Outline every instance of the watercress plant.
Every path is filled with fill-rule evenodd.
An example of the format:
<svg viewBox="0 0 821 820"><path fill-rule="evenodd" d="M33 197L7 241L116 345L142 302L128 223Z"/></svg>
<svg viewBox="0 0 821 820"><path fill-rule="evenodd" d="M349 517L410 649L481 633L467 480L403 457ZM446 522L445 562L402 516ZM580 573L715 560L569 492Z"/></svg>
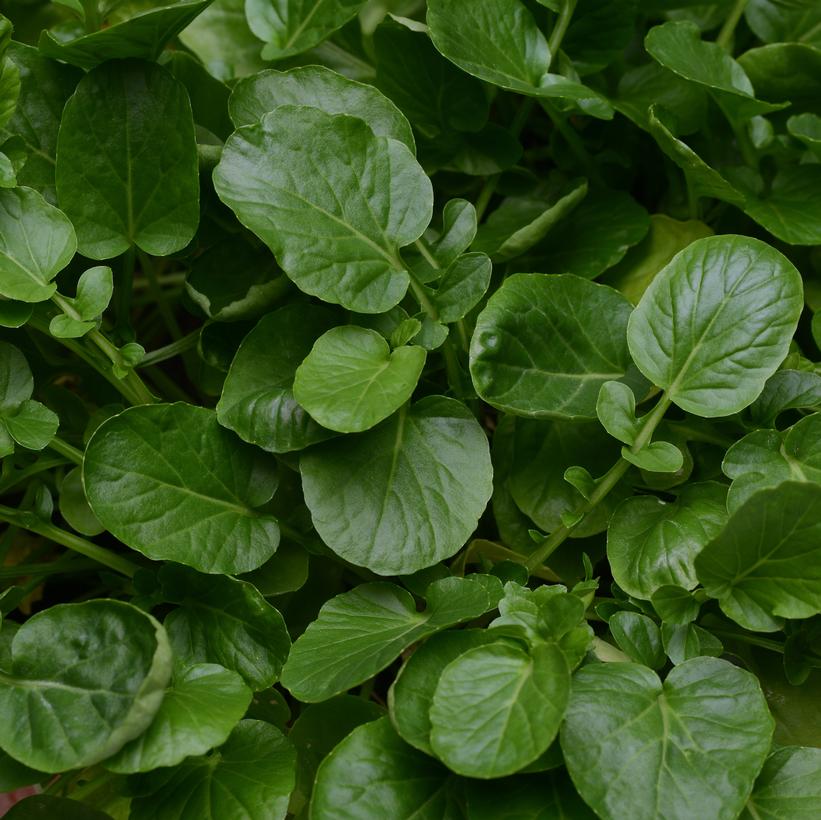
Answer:
<svg viewBox="0 0 821 820"><path fill-rule="evenodd" d="M0 19L0 518L0 793L37 785L7 816L161 820L605 818L816 818L821 800L821 212L821 7L813 0L383 0L119 2L115 0L13 0Z"/></svg>

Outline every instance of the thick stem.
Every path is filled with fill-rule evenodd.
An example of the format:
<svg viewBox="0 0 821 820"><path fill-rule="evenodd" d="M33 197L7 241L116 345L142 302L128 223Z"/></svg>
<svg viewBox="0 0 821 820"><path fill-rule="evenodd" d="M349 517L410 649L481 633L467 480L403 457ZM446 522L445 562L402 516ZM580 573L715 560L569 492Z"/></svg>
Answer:
<svg viewBox="0 0 821 820"><path fill-rule="evenodd" d="M70 461L79 466L83 463L83 452L56 436L49 443L49 448L61 454Z"/></svg>
<svg viewBox="0 0 821 820"><path fill-rule="evenodd" d="M575 9L577 0L566 0L563 4L557 20L551 33L548 44L551 57L550 66L555 60Z"/></svg>

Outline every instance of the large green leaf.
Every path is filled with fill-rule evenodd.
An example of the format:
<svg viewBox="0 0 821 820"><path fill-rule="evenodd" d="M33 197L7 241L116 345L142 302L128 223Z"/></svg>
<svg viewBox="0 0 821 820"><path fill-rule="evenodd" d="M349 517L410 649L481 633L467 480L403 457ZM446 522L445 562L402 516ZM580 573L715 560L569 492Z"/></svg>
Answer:
<svg viewBox="0 0 821 820"><path fill-rule="evenodd" d="M779 43L751 49L740 56L739 63L747 73L762 97L786 105L792 102L793 110L818 110L818 94L821 89L821 78L818 73L821 68L821 49L801 43Z"/></svg>
<svg viewBox="0 0 821 820"><path fill-rule="evenodd" d="M157 768L179 765L187 757L202 754L223 743L244 714L251 700L251 693L238 674L214 664L197 664L177 673L150 725L142 735L126 744L114 757L106 761L106 769L121 773L145 772Z"/></svg>
<svg viewBox="0 0 821 820"><path fill-rule="evenodd" d="M77 230L80 252L93 259L105 259L120 255L134 245L151 254L166 255L182 249L192 240L199 221L199 182L193 115L185 87L161 66L131 59L106 64L86 74L66 106L60 127L56 173L57 198Z"/></svg>
<svg viewBox="0 0 821 820"><path fill-rule="evenodd" d="M400 587L382 582L363 584L328 601L321 609L318 617L294 644L283 672L282 683L300 700L310 702L321 701L364 682L390 664L408 646L449 626L478 617L496 606L502 594L501 582L490 576L469 576L465 578L445 578L430 585L426 593L427 607L423 612L417 612L412 595Z"/></svg>
<svg viewBox="0 0 821 820"><path fill-rule="evenodd" d="M757 680L750 673L719 659L698 658L681 664L671 671L663 684L652 670L635 664L607 663L588 665L576 673L561 738L565 760L574 783L587 804L604 820L630 818L634 820L679 819L698 817L733 820L742 809L770 747L773 723Z"/></svg>
<svg viewBox="0 0 821 820"><path fill-rule="evenodd" d="M366 0L246 0L246 13L251 30L266 44L262 51L263 58L267 60L277 60L297 54L315 46L356 15Z"/></svg>
<svg viewBox="0 0 821 820"><path fill-rule="evenodd" d="M469 650L455 659L444 669L437 685L430 710L431 727L430 740L433 750L451 769L463 775L482 778L498 777L514 773L535 760L546 750L558 732L570 691L570 670L564 654L556 644L541 644L528 653L520 648L502 643L495 643Z"/></svg>
<svg viewBox="0 0 821 820"><path fill-rule="evenodd" d="M779 370L768 380L762 393L750 407L748 412L753 423L761 427L773 427L781 414L792 409L821 409L821 376L813 372L794 370Z"/></svg>
<svg viewBox="0 0 821 820"><path fill-rule="evenodd" d="M345 114L365 120L375 135L397 140L407 145L412 152L416 147L410 125L399 109L373 86L353 81L322 66L302 66L285 72L267 70L241 80L234 86L229 103L231 118L237 128L259 122L264 115L283 105L311 106L329 114Z"/></svg>
<svg viewBox="0 0 821 820"><path fill-rule="evenodd" d="M410 399L424 367L426 356L424 348L414 345L398 347L392 351L384 337L374 330L349 325L332 328L319 338L308 355L296 371L293 388L295 399L318 423L329 429L346 433L362 432L371 428L385 419Z"/></svg>
<svg viewBox="0 0 821 820"><path fill-rule="evenodd" d="M358 727L326 757L318 769L311 809L311 817L315 820L358 820L390 814L391 820L457 820L461 815L456 800L454 776L438 762L408 745L398 737L387 717Z"/></svg>
<svg viewBox="0 0 821 820"><path fill-rule="evenodd" d="M256 510L270 500L277 486L276 466L269 457L240 442L219 424L213 411L181 403L137 406L113 417L99 427L87 446L83 467L83 479L89 503L100 522L121 541L155 559L177 561L210 573L235 573L249 571L263 564L277 549L280 531L274 516Z"/></svg>
<svg viewBox="0 0 821 820"><path fill-rule="evenodd" d="M48 31L42 31L39 43L40 52L46 56L87 69L92 68L106 60L136 58L155 60L167 43L171 40L208 6L212 0L183 0L174 4L147 10L131 18L66 42Z"/></svg>
<svg viewBox="0 0 821 820"><path fill-rule="evenodd" d="M56 290L56 285L52 280L72 259L77 249L77 242L73 226L64 213L46 202L40 194L28 187L0 189L0 294L11 299L27 302L39 302L49 299ZM39 241L42 236L49 236L50 242Z"/></svg>
<svg viewBox="0 0 821 820"><path fill-rule="evenodd" d="M244 820L284 820L295 781L296 754L288 739L274 726L260 720L243 720L237 725L224 745L210 756L189 758L174 769L161 769L147 776L144 782L148 795L134 799L131 805L130 820L222 820L233 817Z"/></svg>
<svg viewBox="0 0 821 820"><path fill-rule="evenodd" d="M741 816L742 820L814 820L821 804L821 748L786 747L777 750L768 758L757 780L752 794Z"/></svg>
<svg viewBox="0 0 821 820"><path fill-rule="evenodd" d="M110 756L147 729L161 704L171 672L171 651L164 628L149 615L126 603L110 600L97 600L80 603L56 605L29 618L13 636L10 667L0 673L0 746L23 764L48 773L86 767Z"/></svg>
<svg viewBox="0 0 821 820"><path fill-rule="evenodd" d="M740 236L718 236L698 240L676 255L651 283L629 320L627 336L631 354L642 373L656 385L664 389L668 398L688 412L707 417L725 416L745 408L760 394L767 379L773 374L786 355L803 306L801 275L782 254L759 240Z"/></svg>
<svg viewBox="0 0 821 820"><path fill-rule="evenodd" d="M643 381L631 362L627 347L626 330L631 308L624 296L609 288L569 275L516 274L507 279L491 298L478 318L471 345L470 366L473 382L480 396L495 407L517 415L564 418L594 418L599 387L607 380L623 380L640 394ZM599 320L606 316L606 324Z"/></svg>
<svg viewBox="0 0 821 820"><path fill-rule="evenodd" d="M167 617L164 623L177 660L181 664L215 663L237 672L254 691L261 691L276 683L290 648L290 639L282 616L251 583L223 576L205 576L185 567L165 564L160 571L160 579L166 599L179 604Z"/></svg>
<svg viewBox="0 0 821 820"><path fill-rule="evenodd" d="M717 599L724 613L748 630L775 631L781 627L783 618L808 618L821 612L821 552L817 548L821 527L821 484L790 482L754 494L733 513L723 531L704 548L695 561L696 575L709 595Z"/></svg>
<svg viewBox="0 0 821 820"><path fill-rule="evenodd" d="M807 481L821 483L821 415L813 414L801 420L788 430L781 432L774 430L761 430L751 433L738 441L727 451L722 466L724 473L733 480L728 497L728 508L733 513L754 494L760 490L776 486L785 481Z"/></svg>
<svg viewBox="0 0 821 820"><path fill-rule="evenodd" d="M374 134L363 120L341 114L336 116L308 106L283 105L263 117L259 123L240 129L227 141L213 179L220 198L233 209L240 221L258 235L271 248L283 269L304 292L362 313L382 313L397 304L405 294L410 279L398 249L418 239L431 219L433 188L406 145Z"/></svg>
<svg viewBox="0 0 821 820"><path fill-rule="evenodd" d="M368 432L327 442L304 453L300 463L304 494L315 528L324 542L341 558L382 575L407 574L440 562L459 550L474 530L492 492L492 471L488 445L484 432L463 403L433 395L403 409Z"/></svg>
<svg viewBox="0 0 821 820"><path fill-rule="evenodd" d="M759 39L766 43L789 41L804 42L821 47L821 7L813 0L750 0L745 7L745 18L750 27Z"/></svg>
<svg viewBox="0 0 821 820"><path fill-rule="evenodd" d="M721 530L727 520L726 486L713 482L687 484L673 502L666 502L654 496L635 496L624 501L615 512L608 526L607 552L614 580L630 595L647 600L662 586L673 585L691 589L698 585L693 563L696 556Z"/></svg>
<svg viewBox="0 0 821 820"><path fill-rule="evenodd" d="M314 421L296 401L293 395L294 376L297 368L309 353L316 339L336 323L334 314L326 308L303 303L293 303L263 317L242 342L232 363L216 410L219 423L234 431L244 440L270 452L286 452L300 449L334 435Z"/></svg>

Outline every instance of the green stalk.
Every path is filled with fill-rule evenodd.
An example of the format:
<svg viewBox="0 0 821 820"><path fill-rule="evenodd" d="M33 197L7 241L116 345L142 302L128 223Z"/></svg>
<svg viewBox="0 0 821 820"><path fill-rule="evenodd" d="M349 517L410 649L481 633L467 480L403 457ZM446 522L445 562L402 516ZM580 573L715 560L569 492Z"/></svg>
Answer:
<svg viewBox="0 0 821 820"><path fill-rule="evenodd" d="M149 256L141 250L137 250L141 270L148 282L149 291L159 310L167 330L173 340L178 341L184 337L172 309L167 300L167 296L160 285L156 270Z"/></svg>
<svg viewBox="0 0 821 820"><path fill-rule="evenodd" d="M59 453L79 467L83 462L83 453L78 449L56 436L55 436L48 445L49 448Z"/></svg>
<svg viewBox="0 0 821 820"><path fill-rule="evenodd" d="M0 520L17 527L36 533L76 552L130 578L133 577L139 567L129 560L83 538L60 528L39 518L35 514L0 505Z"/></svg>
<svg viewBox="0 0 821 820"><path fill-rule="evenodd" d="M576 7L577 0L566 0L563 4L557 20L551 33L548 44L551 57L548 71L552 64L559 50Z"/></svg>
<svg viewBox="0 0 821 820"><path fill-rule="evenodd" d="M199 339L201 328L197 329L175 341L165 346L149 352L145 356L138 365L139 368L149 367L160 363L177 356L195 346Z"/></svg>
<svg viewBox="0 0 821 820"><path fill-rule="evenodd" d="M748 0L736 0L735 4L726 18L717 38L716 43L724 49L730 51L730 42L732 39L737 25L746 7Z"/></svg>
<svg viewBox="0 0 821 820"><path fill-rule="evenodd" d="M132 245L122 257L122 267L117 278L114 297L115 327L118 337L127 340L133 339L133 330L131 324L131 304L133 288L135 260L135 249Z"/></svg>
<svg viewBox="0 0 821 820"><path fill-rule="evenodd" d="M540 565L569 537L584 517L598 505L612 490L629 469L632 463L621 457L597 483L596 488L579 510L580 518L572 527L562 526L555 530L527 559L526 566L531 573ZM655 430L672 402L663 394L654 408L646 417L634 444L630 447L631 452L636 453L649 443Z"/></svg>

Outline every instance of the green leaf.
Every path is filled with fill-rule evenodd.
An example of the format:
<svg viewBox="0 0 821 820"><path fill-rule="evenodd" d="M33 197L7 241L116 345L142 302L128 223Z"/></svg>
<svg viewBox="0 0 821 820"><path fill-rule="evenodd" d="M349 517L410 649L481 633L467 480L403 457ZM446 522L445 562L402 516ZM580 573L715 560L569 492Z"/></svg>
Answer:
<svg viewBox="0 0 821 820"><path fill-rule="evenodd" d="M811 820L815 817L821 796L821 748L784 747L769 756L757 780L751 796L741 816L742 820Z"/></svg>
<svg viewBox="0 0 821 820"><path fill-rule="evenodd" d="M44 818L59 816L63 820L112 820L111 815L90 807L88 804L67 798L44 794L39 794L28 797L15 804L4 816L10 820L40 820Z"/></svg>
<svg viewBox="0 0 821 820"><path fill-rule="evenodd" d="M76 227L80 252L93 259L107 259L121 254L135 245L149 254L166 255L183 249L193 237L199 221L199 186L194 125L188 95L183 85L164 69L155 64L133 60L108 63L86 74L63 112L59 135L56 183L60 204Z"/></svg>
<svg viewBox="0 0 821 820"><path fill-rule="evenodd" d="M83 467L84 486L92 510L103 525L120 540L149 557L161 560L174 560L208 573L234 573L250 571L264 563L275 551L279 542L279 528L275 517L256 510L270 500L277 486L276 467L267 457L237 441L233 435L218 425L214 411L181 403L133 407L107 420L96 430L87 447Z"/></svg>
<svg viewBox="0 0 821 820"><path fill-rule="evenodd" d="M563 652L554 644L541 644L528 653L516 647L501 642L468 650L450 663L442 672L432 701L430 742L435 752L452 770L467 776L487 778L511 774L532 762L546 750L558 732L570 691L570 670Z"/></svg>
<svg viewBox="0 0 821 820"><path fill-rule="evenodd" d="M460 256L445 270L435 290L429 294L442 322L447 323L458 321L466 316L481 300L490 285L492 273L492 263L484 253L467 253Z"/></svg>
<svg viewBox="0 0 821 820"><path fill-rule="evenodd" d="M750 418L757 427L772 427L782 412L792 409L821 409L821 376L815 373L795 370L778 370L767 382L763 392L749 408Z"/></svg>
<svg viewBox="0 0 821 820"><path fill-rule="evenodd" d="M328 601L321 609L318 617L294 644L282 675L282 683L298 699L308 702L318 702L345 691L367 680L393 662L405 648L449 626L478 617L496 606L502 594L501 583L491 576L472 576L465 578L446 578L431 584L426 593L427 607L423 612L417 612L412 596L400 587L383 582L363 584Z"/></svg>
<svg viewBox="0 0 821 820"><path fill-rule="evenodd" d="M42 55L90 70L106 60L137 58L156 60L164 47L210 4L211 0L184 0L173 4L149 9L131 18L71 40L66 41L47 31L42 31L38 45Z"/></svg>
<svg viewBox="0 0 821 820"><path fill-rule="evenodd" d="M495 640L495 636L487 630L466 629L445 631L434 635L417 648L403 666L390 688L388 702L392 722L396 730L406 742L428 754L434 755L430 742L431 723L430 708L440 678L447 665L467 651Z"/></svg>
<svg viewBox="0 0 821 820"><path fill-rule="evenodd" d="M400 347L392 351L383 336L374 330L348 325L331 329L319 338L308 355L296 371L293 388L295 399L322 426L339 432L352 433L368 430L398 410L411 396L424 367L426 356L425 350L417 346Z"/></svg>
<svg viewBox="0 0 821 820"><path fill-rule="evenodd" d="M223 576L204 576L182 566L167 564L162 567L159 577L166 599L181 605L169 614L164 623L178 662L186 664L214 663L239 673L253 691L261 691L271 686L278 678L290 648L290 640L284 621L278 610L269 604L251 583Z"/></svg>
<svg viewBox="0 0 821 820"><path fill-rule="evenodd" d="M345 114L365 120L375 135L401 141L413 152L415 144L410 126L401 111L391 101L372 86L353 81L322 66L302 66L283 72L272 70L264 71L239 81L234 87L229 102L230 114L236 128L257 123L268 113L283 105L309 106L331 114Z"/></svg>
<svg viewBox="0 0 821 820"><path fill-rule="evenodd" d="M47 781L51 779L50 775L26 767L0 749L0 787L7 793L26 786Z"/></svg>
<svg viewBox="0 0 821 820"><path fill-rule="evenodd" d="M82 483L82 472L81 467L76 467L67 473L60 484L59 505L60 514L74 530L84 535L94 536L99 534L105 530L91 510L86 498Z"/></svg>
<svg viewBox="0 0 821 820"><path fill-rule="evenodd" d="M270 452L287 452L300 449L330 437L333 433L319 426L297 403L292 391L296 369L309 353L316 339L336 323L334 314L326 308L302 303L293 303L263 317L242 342L229 370L217 408L219 423L235 432L244 440Z"/></svg>
<svg viewBox="0 0 821 820"><path fill-rule="evenodd" d="M643 470L658 473L676 473L682 468L684 461L683 453L674 444L664 441L656 441L647 445L640 450L635 452L627 447L622 447L621 454L623 458Z"/></svg>
<svg viewBox="0 0 821 820"><path fill-rule="evenodd" d="M787 121L787 129L791 135L802 141L817 157L821 151L821 117L815 114L809 113L802 114L790 117Z"/></svg>
<svg viewBox="0 0 821 820"><path fill-rule="evenodd" d="M586 180L578 180L570 185L559 195L548 196L547 192L535 191L529 195L506 198L480 227L472 247L474 251L486 252L494 262L505 262L523 254L535 245L560 221L573 211L586 196L588 188Z"/></svg>
<svg viewBox="0 0 821 820"><path fill-rule="evenodd" d="M677 626L685 626L694 620L698 615L700 605L690 592L682 587L675 585L663 585L654 591L651 596L653 607L664 622Z"/></svg>
<svg viewBox="0 0 821 820"><path fill-rule="evenodd" d="M704 656L721 656L724 652L724 648L720 640L706 630L693 623L689 623L682 625L676 625L669 623L663 623L661 631L665 651L674 665L679 665L689 660Z"/></svg>
<svg viewBox="0 0 821 820"><path fill-rule="evenodd" d="M787 430L780 432L776 430L761 430L751 433L738 441L727 451L722 466L723 473L733 480L727 500L729 512L734 512L760 490L775 487L785 481L803 481L821 483L821 416L814 414L803 419Z"/></svg>
<svg viewBox="0 0 821 820"><path fill-rule="evenodd" d="M477 233L477 217L475 207L465 199L451 199L445 204L442 214L442 229L436 239L430 242L430 251L437 260L442 268L447 269L470 247Z"/></svg>
<svg viewBox="0 0 821 820"><path fill-rule="evenodd" d="M697 581L693 563L697 554L720 533L727 521L726 500L727 486L712 482L687 484L675 500L669 503L653 496L638 496L627 499L616 510L608 527L607 553L614 579L623 590L634 597L648 600L663 586L674 585L689 589L695 588Z"/></svg>
<svg viewBox="0 0 821 820"><path fill-rule="evenodd" d="M709 418L736 413L754 401L785 356L803 305L801 277L791 263L776 250L757 240L739 235L699 239L680 252L653 280L629 320L627 335L630 351L639 369L649 380L665 390L665 395L685 411Z"/></svg>
<svg viewBox="0 0 821 820"><path fill-rule="evenodd" d="M460 402L432 395L401 411L366 433L340 438L313 448L304 454L300 463L305 498L315 528L324 542L341 558L382 575L409 574L450 557L461 548L475 528L492 492L492 472L486 436L470 412Z"/></svg>
<svg viewBox="0 0 821 820"><path fill-rule="evenodd" d="M46 447L56 434L59 426L59 418L55 413L39 402L34 400L25 400L14 413L3 417L2 421L8 432L16 442L27 449L36 450L41 450Z"/></svg>
<svg viewBox="0 0 821 820"><path fill-rule="evenodd" d="M386 805L390 807L391 820L411 820L418 818L453 820L461 816L457 808L453 776L439 762L403 743L386 717L355 729L324 759L317 773L310 815L316 820L361 820L366 817L377 817L383 815Z"/></svg>
<svg viewBox="0 0 821 820"><path fill-rule="evenodd" d="M821 530L821 486L790 481L757 493L735 511L720 534L704 547L695 560L696 575L709 595L717 599L724 613L748 630L775 631L781 627L781 618L809 618L821 611L821 556L815 547Z"/></svg>
<svg viewBox="0 0 821 820"><path fill-rule="evenodd" d="M478 318L471 345L470 368L476 390L483 399L495 407L517 415L562 418L595 418L595 407L600 385L609 380L624 381L641 395L643 381L633 366L627 349L626 334L630 305L622 296L612 289L570 275L516 274L507 279L492 297ZM607 315L607 325L595 320Z"/></svg>
<svg viewBox="0 0 821 820"><path fill-rule="evenodd" d="M251 700L251 693L238 674L214 664L197 664L177 674L152 722L144 734L128 743L112 758L105 762L106 769L120 773L144 772L161 767L176 766L189 756L200 755L225 742L234 727L243 716Z"/></svg>
<svg viewBox="0 0 821 820"><path fill-rule="evenodd" d="M574 69L580 74L590 74L600 70L616 60L633 39L636 13L639 4L637 0L618 0L603 4L595 0L578 0L561 46L573 62Z"/></svg>
<svg viewBox="0 0 821 820"><path fill-rule="evenodd" d="M12 189L0 189L0 294L8 298L31 303L45 301L55 293L57 286L51 281L72 259L77 249L77 242L72 224L63 212L46 202L40 194L29 188L21 187ZM49 242L38 241L44 234L50 238Z"/></svg>
<svg viewBox="0 0 821 820"><path fill-rule="evenodd" d="M111 600L98 600L81 603L56 605L33 616L18 629L12 642L10 667L0 673L0 746L19 762L42 771L54 772L87 767L117 752L123 745L146 730L160 706L171 671L171 651L164 629L149 615L128 604Z"/></svg>
<svg viewBox="0 0 821 820"><path fill-rule="evenodd" d="M785 3L778 0L751 0L745 8L745 20L759 39L766 43L786 41L806 42L821 47L821 10L813 0L793 0Z"/></svg>
<svg viewBox="0 0 821 820"><path fill-rule="evenodd" d="M13 60L3 54L6 48L0 47L0 128L4 128L12 117L16 107L21 87L20 72ZM5 174L9 173L7 167Z"/></svg>
<svg viewBox="0 0 821 820"><path fill-rule="evenodd" d="M612 381L603 383L600 389L596 405L596 411L599 421L609 434L628 446L633 444L640 430L641 426L635 415L636 406L634 393L627 384Z"/></svg>
<svg viewBox="0 0 821 820"><path fill-rule="evenodd" d="M820 88L819 73L821 66L821 49L801 43L777 43L749 50L739 57L739 62L762 97L784 105L792 102L794 110L815 109Z"/></svg>
<svg viewBox="0 0 821 820"><path fill-rule="evenodd" d="M312 107L286 105L264 116L259 123L240 129L227 141L213 179L219 197L236 213L241 222L257 234L274 253L283 269L303 291L359 312L380 314L397 304L405 294L409 281L407 270L399 255L399 248L419 238L430 220L432 209L432 185L405 144L375 135L363 120L344 115L331 115ZM340 199L335 192L343 190L346 196Z"/></svg>
<svg viewBox="0 0 821 820"><path fill-rule="evenodd" d="M615 613L608 621L609 628L619 648L635 662L656 670L660 669L666 664L666 657L662 643L661 633L655 622L647 616L639 613L627 611L621 611Z"/></svg>
<svg viewBox="0 0 821 820"><path fill-rule="evenodd" d="M34 385L31 371L25 358L18 348L6 342L0 342L0 414L5 415L12 413L31 397Z"/></svg>
<svg viewBox="0 0 821 820"><path fill-rule="evenodd" d="M562 748L571 777L585 802L603 819L630 817L636 819L693 817L736 818L742 809L770 747L773 724L756 677L723 660L698 658L673 668L663 684L653 672L636 664L608 663L587 665L576 674L561 737Z"/></svg>
<svg viewBox="0 0 821 820"><path fill-rule="evenodd" d="M130 820L220 820L233 816L245 820L284 820L295 779L296 754L290 742L278 729L263 721L243 720L237 725L224 745L211 756L189 758L174 769L157 771L145 777L151 793L132 800Z"/></svg>
<svg viewBox="0 0 821 820"><path fill-rule="evenodd" d="M266 44L262 51L263 60L279 60L302 52L315 46L345 24L358 13L366 0L280 0L246 0L246 13L249 25L254 34Z"/></svg>

